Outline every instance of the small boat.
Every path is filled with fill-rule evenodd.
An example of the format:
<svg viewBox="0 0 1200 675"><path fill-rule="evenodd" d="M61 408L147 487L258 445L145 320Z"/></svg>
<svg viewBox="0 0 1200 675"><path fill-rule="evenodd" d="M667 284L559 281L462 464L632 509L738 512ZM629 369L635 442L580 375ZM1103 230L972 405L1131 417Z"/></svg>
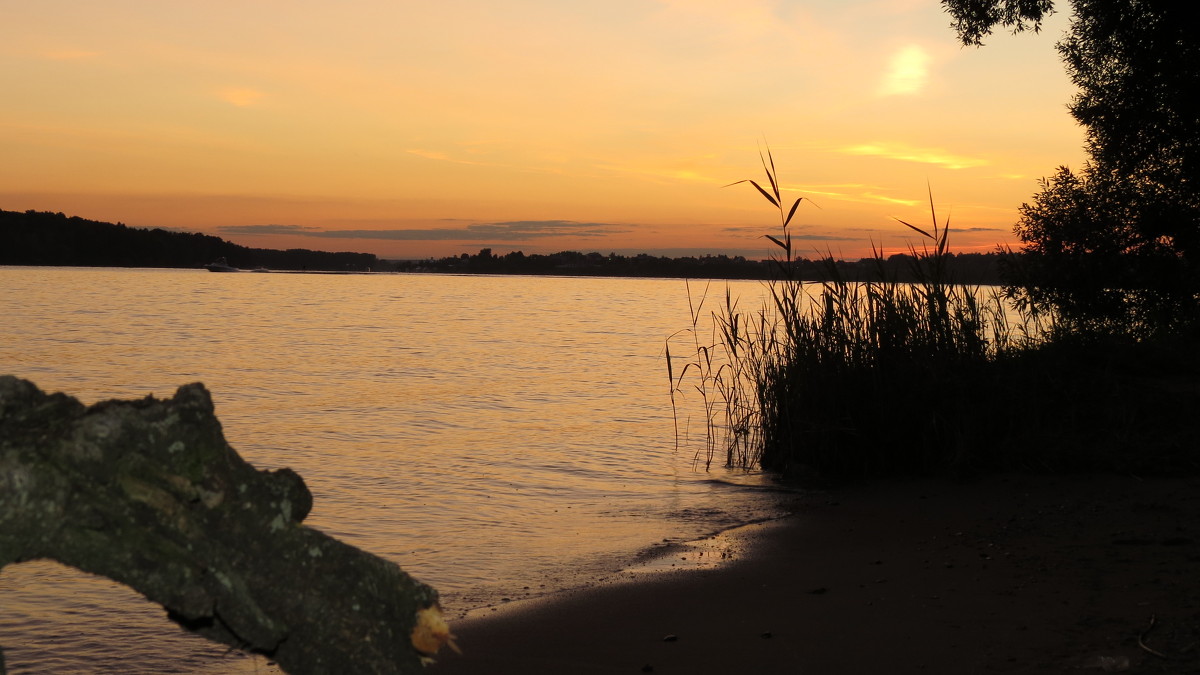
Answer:
<svg viewBox="0 0 1200 675"><path fill-rule="evenodd" d="M268 273L272 271L267 268L259 266L249 271L256 273Z"/></svg>
<svg viewBox="0 0 1200 675"><path fill-rule="evenodd" d="M211 272L239 272L239 269L228 264L225 257L220 257L214 262L204 265L204 268Z"/></svg>

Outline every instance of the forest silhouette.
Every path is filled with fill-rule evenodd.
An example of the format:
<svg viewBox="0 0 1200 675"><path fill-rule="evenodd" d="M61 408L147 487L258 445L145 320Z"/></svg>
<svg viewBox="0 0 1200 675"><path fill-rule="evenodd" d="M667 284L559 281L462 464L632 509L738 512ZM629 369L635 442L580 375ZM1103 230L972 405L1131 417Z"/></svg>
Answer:
<svg viewBox="0 0 1200 675"><path fill-rule="evenodd" d="M379 261L374 254L345 252L326 252L303 249L280 250L244 247L210 235L169 231L161 228L146 229L86 219L61 213L31 211L17 212L0 210L0 264L9 265L192 268L198 268L219 258L226 258L232 265L243 268L261 267L276 270L365 271L378 267Z"/></svg>
<svg viewBox="0 0 1200 675"><path fill-rule="evenodd" d="M137 228L49 212L0 210L0 265L198 268L221 257L242 269L263 268L284 271L383 271L467 274L499 274L744 279L770 279L779 273L771 261L719 254L678 257L653 256L645 253L631 256L570 251L528 255L518 250L499 256L486 247L477 253L423 260L384 260L367 253L333 253L300 249L280 250L244 247L210 235ZM949 256L949 265L957 281L973 284L999 284L1000 254L965 253ZM832 267L848 278L865 278L878 272L874 259L841 260L828 257L797 262L797 271L807 279L820 279ZM912 281L913 256L895 253L884 262L887 275L900 281Z"/></svg>

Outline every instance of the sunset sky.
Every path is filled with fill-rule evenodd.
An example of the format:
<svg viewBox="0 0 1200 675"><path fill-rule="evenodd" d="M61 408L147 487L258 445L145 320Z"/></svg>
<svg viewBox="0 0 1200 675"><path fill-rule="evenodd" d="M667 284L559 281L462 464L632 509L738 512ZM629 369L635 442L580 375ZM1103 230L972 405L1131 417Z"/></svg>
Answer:
<svg viewBox="0 0 1200 675"><path fill-rule="evenodd" d="M762 257L770 250L763 233L777 234L778 216L749 186L721 187L743 178L763 178L757 152L769 143L790 198L808 196L820 208L802 207L793 227L801 249L858 258L875 242L897 252L911 240L894 218L929 223L928 185L943 217L949 214L955 251L988 250L1011 238L1018 207L1058 165L1081 165L1083 134L1064 107L1073 92L1054 47L1068 18L1057 14L1041 34L994 35L983 48L962 48L936 0L452 0L419 3L400 0L163 0L0 0L0 209L59 211L92 219L203 232L255 247L366 251L388 258L437 257L488 248L539 253L568 250L671 255L722 253Z"/></svg>

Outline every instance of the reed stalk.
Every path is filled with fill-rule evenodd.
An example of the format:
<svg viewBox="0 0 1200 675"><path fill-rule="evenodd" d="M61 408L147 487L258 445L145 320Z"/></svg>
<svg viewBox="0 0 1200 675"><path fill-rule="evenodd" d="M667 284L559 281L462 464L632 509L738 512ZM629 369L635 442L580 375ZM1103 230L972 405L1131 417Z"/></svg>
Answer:
<svg viewBox="0 0 1200 675"><path fill-rule="evenodd" d="M939 223L930 190L930 227L898 221L923 238L920 248L909 246L916 283L901 283L887 276L883 250L873 247L874 279L844 279L830 255L824 279L809 283L800 278L790 225L804 197L785 201L770 149L759 156L767 181L743 180L729 185L748 183L779 212L780 231L764 236L775 245L777 277L768 283L770 304L745 314L727 288L724 304L711 313L712 332L708 340L701 339L700 303L692 305L691 344L685 366L676 374L670 363L672 401L686 390L698 391L706 417L705 468L720 458L726 467L763 468L790 474L808 469L839 475L874 475L971 467L979 457L974 449L993 412L971 409L982 374L993 364L1042 341L1047 329L1028 315L1017 315L1001 293L955 283L948 272L950 220Z"/></svg>

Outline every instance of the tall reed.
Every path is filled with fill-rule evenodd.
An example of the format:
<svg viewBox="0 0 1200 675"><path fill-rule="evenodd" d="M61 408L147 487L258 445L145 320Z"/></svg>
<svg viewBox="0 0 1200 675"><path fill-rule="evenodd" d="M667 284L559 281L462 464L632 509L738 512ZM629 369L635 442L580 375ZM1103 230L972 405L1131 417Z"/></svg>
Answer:
<svg viewBox="0 0 1200 675"><path fill-rule="evenodd" d="M992 363L1041 340L1043 329L1026 318L1016 327L1010 322L1011 308L999 293L954 283L948 270L950 220L940 225L930 193L930 229L898 221L924 238L921 247L909 246L916 283L901 283L887 276L883 250L873 248L874 276L868 279L845 279L829 255L824 278L816 283L800 279L790 226L803 197L786 203L769 148L760 158L767 182L747 180L731 184L748 183L779 212L780 232L765 235L776 247L777 278L769 282L770 305L746 315L727 291L724 305L712 313L711 340L699 339L699 310L693 310L689 357L678 371L669 366L672 397L693 388L701 396L707 417L706 468L721 456L728 467L759 467L791 474L808 469L835 475L871 475L967 468L977 459L972 451L991 423L995 411L972 408L983 373Z"/></svg>

